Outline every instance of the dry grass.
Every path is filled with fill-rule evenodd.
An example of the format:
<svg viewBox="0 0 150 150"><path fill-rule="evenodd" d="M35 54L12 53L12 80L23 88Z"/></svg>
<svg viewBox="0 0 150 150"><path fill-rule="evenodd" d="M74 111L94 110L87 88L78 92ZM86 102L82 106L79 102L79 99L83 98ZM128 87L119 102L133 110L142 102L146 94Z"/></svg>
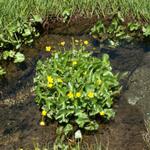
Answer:
<svg viewBox="0 0 150 150"><path fill-rule="evenodd" d="M146 122L145 120L146 132L143 133L143 138L146 144L148 149L150 150L150 120L147 120Z"/></svg>

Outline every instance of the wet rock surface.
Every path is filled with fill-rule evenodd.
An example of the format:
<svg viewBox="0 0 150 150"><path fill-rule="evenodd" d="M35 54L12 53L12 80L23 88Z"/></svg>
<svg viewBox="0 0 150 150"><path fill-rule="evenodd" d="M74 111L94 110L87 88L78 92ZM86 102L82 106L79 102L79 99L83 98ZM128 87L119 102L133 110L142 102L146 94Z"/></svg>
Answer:
<svg viewBox="0 0 150 150"><path fill-rule="evenodd" d="M128 90L125 93L125 95L129 103L133 105L137 104L141 106L143 109L144 114L146 115L150 113L150 52L146 52L141 63L137 69L134 72L130 78L128 82L129 86Z"/></svg>

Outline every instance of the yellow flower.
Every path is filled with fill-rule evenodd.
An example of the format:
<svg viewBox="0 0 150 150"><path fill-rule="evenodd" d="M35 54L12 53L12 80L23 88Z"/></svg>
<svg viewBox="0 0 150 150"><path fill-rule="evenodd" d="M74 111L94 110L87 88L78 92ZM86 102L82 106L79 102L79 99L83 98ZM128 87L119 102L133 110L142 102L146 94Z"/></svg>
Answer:
<svg viewBox="0 0 150 150"><path fill-rule="evenodd" d="M104 110L103 112L102 110L100 113L101 116L104 116L105 114Z"/></svg>
<svg viewBox="0 0 150 150"><path fill-rule="evenodd" d="M45 122L43 120L41 121L40 122L40 126L45 126Z"/></svg>
<svg viewBox="0 0 150 150"><path fill-rule="evenodd" d="M52 47L50 46L46 46L46 51L49 52L51 51Z"/></svg>
<svg viewBox="0 0 150 150"><path fill-rule="evenodd" d="M73 61L72 64L72 65L76 65L77 63L77 61Z"/></svg>
<svg viewBox="0 0 150 150"><path fill-rule="evenodd" d="M52 88L53 84L52 83L48 83L47 87L48 86L50 88Z"/></svg>
<svg viewBox="0 0 150 150"><path fill-rule="evenodd" d="M48 83L52 83L51 84L54 82L52 77L51 76L47 76Z"/></svg>
<svg viewBox="0 0 150 150"><path fill-rule="evenodd" d="M77 92L76 95L77 98L81 97L81 93L79 92Z"/></svg>
<svg viewBox="0 0 150 150"><path fill-rule="evenodd" d="M102 81L103 80L98 79L100 80L97 80L97 84L100 85L101 85Z"/></svg>
<svg viewBox="0 0 150 150"><path fill-rule="evenodd" d="M70 92L66 95L71 99L74 97L74 96L72 92Z"/></svg>
<svg viewBox="0 0 150 150"><path fill-rule="evenodd" d="M94 92L90 91L89 91L87 95L89 98L93 98L94 96Z"/></svg>
<svg viewBox="0 0 150 150"><path fill-rule="evenodd" d="M42 110L42 114L41 112L42 116L46 116L47 112L44 110Z"/></svg>
<svg viewBox="0 0 150 150"><path fill-rule="evenodd" d="M86 39L84 42L85 45L88 45L89 43Z"/></svg>
<svg viewBox="0 0 150 150"><path fill-rule="evenodd" d="M63 41L59 43L61 44L59 45L64 46L65 45L65 41Z"/></svg>
<svg viewBox="0 0 150 150"><path fill-rule="evenodd" d="M64 81L60 78L58 78L57 81L58 83L62 83Z"/></svg>

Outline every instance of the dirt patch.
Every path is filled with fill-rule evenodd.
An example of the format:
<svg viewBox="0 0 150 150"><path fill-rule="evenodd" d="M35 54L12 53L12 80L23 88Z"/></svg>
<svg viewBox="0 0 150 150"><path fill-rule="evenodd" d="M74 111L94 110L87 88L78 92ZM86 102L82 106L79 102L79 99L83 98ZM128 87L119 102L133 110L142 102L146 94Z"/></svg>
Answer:
<svg viewBox="0 0 150 150"><path fill-rule="evenodd" d="M1 114L0 123L1 121L0 128L0 149L7 150L15 150L21 147L25 149L33 149L33 145L38 142L40 146L50 145L51 147L55 138L55 132L57 125L56 123L50 123L45 127L40 127L39 122L41 118L38 108L34 102L33 98L29 98L22 104L17 105L10 107L4 106L0 108L0 116ZM142 150L144 147L144 143L142 138L142 134L145 129L144 125L143 116L141 112L137 107L129 105L126 101L123 96L119 99L119 103L115 107L116 111L116 115L115 119L107 124L102 124L100 128L97 132L93 133L85 133L83 142L92 145L95 141L95 136L99 143L101 143L103 147L106 147L111 150Z"/></svg>
<svg viewBox="0 0 150 150"><path fill-rule="evenodd" d="M53 34L71 35L81 35L89 32L92 27L93 27L96 22L97 22L98 18L97 16L86 17L77 15L73 15L72 17L67 20L65 21L67 22L63 22L63 18L57 17L57 18L53 16L50 16L46 18L45 19L42 24L42 30L45 32Z"/></svg>
<svg viewBox="0 0 150 150"><path fill-rule="evenodd" d="M104 16L100 14L97 15L97 14L89 16L85 15L80 15L80 13L79 12L75 12L72 16L68 17L68 18L64 23L64 19L62 17L58 16L51 15L45 18L42 23L37 25L37 29L41 31L41 33L45 32L50 34L54 34L71 35L82 35L90 32L90 30L96 23L99 20L103 21L106 26L107 26L112 22L113 18L117 17L118 19L117 14L112 15L108 15ZM137 20L131 13L126 17L124 19L123 25L126 26L130 22L137 22ZM148 20L147 20L141 16L140 20L139 18L138 21L139 23L143 24L147 24L148 22Z"/></svg>
<svg viewBox="0 0 150 150"><path fill-rule="evenodd" d="M38 107L33 103L33 99L30 98L30 101L28 98L27 101L24 103L16 106L10 107L4 107L4 106L0 108L2 113L0 128L0 149L9 150L16 150L20 148L20 147L24 147L26 149L33 149L33 144L38 142L38 143L42 145L49 142L49 143L54 141L55 136L55 130L56 126L53 125L53 124L43 128L39 127L40 115L38 111Z"/></svg>
<svg viewBox="0 0 150 150"><path fill-rule="evenodd" d="M143 116L141 112L137 107L127 104L126 99L122 96L119 101L119 104L115 106L117 107L116 110L117 111L115 119L107 124L101 126L104 128L100 128L98 132L95 135L87 137L87 142L91 141L91 139L94 139L94 136L97 136L99 141L98 140L99 144L101 141L102 147L103 147L110 150L140 150L144 149L144 143L142 138L142 134L144 131L145 126L144 128ZM91 144L93 143L95 142L91 142Z"/></svg>

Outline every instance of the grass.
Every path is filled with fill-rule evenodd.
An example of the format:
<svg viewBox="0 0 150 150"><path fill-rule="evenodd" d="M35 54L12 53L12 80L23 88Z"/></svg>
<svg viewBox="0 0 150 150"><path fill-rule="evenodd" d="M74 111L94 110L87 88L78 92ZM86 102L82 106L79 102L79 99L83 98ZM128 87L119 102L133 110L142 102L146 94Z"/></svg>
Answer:
<svg viewBox="0 0 150 150"><path fill-rule="evenodd" d="M43 19L47 16L51 15L51 16L67 18L69 16L70 16L78 14L83 15L86 17L90 17L93 15L95 15L99 17L105 18L113 16L119 11L124 18L129 18L131 22L133 20L141 21L141 20L147 23L150 21L150 4L149 0L93 0L43 0L10 0L0 0L0 7L1 5L0 14L0 47L3 47L1 40L6 43L15 43L14 38L13 39L11 38L12 32L16 27L18 23L26 23L30 22L30 18L31 18L35 15L40 15Z"/></svg>
<svg viewBox="0 0 150 150"><path fill-rule="evenodd" d="M69 15L73 15L76 11L79 11L81 15L83 15L90 16L94 14L98 16L102 16L105 17L114 15L119 9L122 15L123 16L128 18L129 14L138 20L142 18L147 21L150 21L150 4L149 0L93 0L44 0L46 1L40 0L15 0L17 1L11 0L0 0L0 5L1 7L0 12L1 16L0 17L0 30L1 30L14 22L18 22L16 21L22 19L28 20L32 15L37 14L41 15L43 17L50 14L57 16L59 16L63 15L64 11L68 11Z"/></svg>
<svg viewBox="0 0 150 150"><path fill-rule="evenodd" d="M146 144L148 149L150 150L150 120L149 119L145 121L145 124L146 130L143 135L143 138Z"/></svg>
<svg viewBox="0 0 150 150"><path fill-rule="evenodd" d="M90 144L83 142L85 143L79 143L81 144L77 143L78 144L74 145L74 149L73 147L68 148L71 150L108 150L108 146L110 145L106 145L105 149L104 146L102 149L102 146L101 141L100 143L96 137L95 138L95 143L94 141L93 145L90 145ZM52 147L48 144L43 145L45 146L39 146L41 145L37 143L35 144L34 145L34 150L57 150L54 148L50 148Z"/></svg>
<svg viewBox="0 0 150 150"><path fill-rule="evenodd" d="M43 0L10 0L0 0L0 7L1 5L0 14L0 47L4 48L3 47L3 43L2 45L1 40L6 43L15 43L14 39L11 38L12 32L16 27L18 23L27 23L31 21L29 19L33 17L34 15L38 15L42 17L43 21L46 16L52 15L51 16L67 18L67 16L70 16L78 14L83 15L86 17L90 17L93 15L104 18L110 17L117 13L119 11L124 18L129 18L131 22L133 20L141 21L141 20L147 23L150 21L150 4L149 0L93 0ZM17 38L15 40L17 40L18 36Z"/></svg>

